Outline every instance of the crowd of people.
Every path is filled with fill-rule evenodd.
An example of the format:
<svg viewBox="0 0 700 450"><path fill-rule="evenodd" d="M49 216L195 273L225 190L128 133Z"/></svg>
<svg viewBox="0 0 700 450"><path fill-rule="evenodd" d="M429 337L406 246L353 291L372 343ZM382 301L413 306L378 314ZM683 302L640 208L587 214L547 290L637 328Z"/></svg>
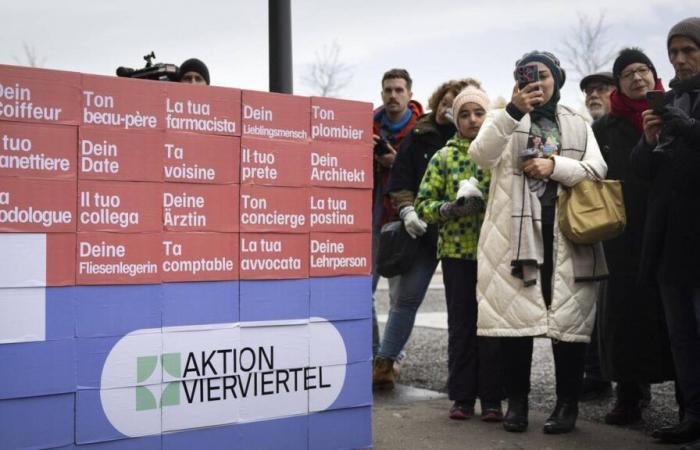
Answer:
<svg viewBox="0 0 700 450"><path fill-rule="evenodd" d="M590 74L579 82L593 123L559 101L567 75L556 55L542 51L530 51L515 62L516 86L504 109L490 109L491 101L477 80L469 78L444 82L431 96L427 115L412 97L412 79L405 69L390 69L382 78L382 106L374 112L375 170L373 205L373 251L378 245L384 223L399 219L410 237L421 242L408 270L389 279L390 309L382 340L374 319L373 388L392 389L419 308L439 262L442 266L448 321L448 394L453 403L448 417L463 420L473 417L478 398L482 421L501 422L506 431L523 432L528 428L528 401L534 337L550 337L554 356L556 404L542 431L552 435L574 430L580 403L587 395L609 391L615 381L615 405L603 420L610 425L626 425L639 421L651 399L650 384L675 380L679 423L653 431L653 437L664 443L684 444L683 450L700 449L700 259L700 154L700 17L689 17L672 26L667 37L668 58L676 74L665 90L654 63L640 48L622 48L609 71ZM576 244L559 228L559 194L583 181L604 179L621 180L627 221L624 232L612 239L592 244ZM535 66L538 76L523 80L523 69ZM502 399L508 400L505 415L501 408ZM374 271L373 291L380 276Z"/></svg>

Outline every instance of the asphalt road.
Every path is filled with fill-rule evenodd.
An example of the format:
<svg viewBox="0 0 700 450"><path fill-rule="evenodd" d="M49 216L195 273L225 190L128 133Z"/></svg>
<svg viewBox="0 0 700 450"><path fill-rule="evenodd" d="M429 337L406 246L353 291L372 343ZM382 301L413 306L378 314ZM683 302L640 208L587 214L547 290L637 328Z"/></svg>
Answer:
<svg viewBox="0 0 700 450"><path fill-rule="evenodd" d="M406 348L407 356L403 363L398 382L412 386L446 393L447 365L447 331L442 329L415 327ZM532 365L530 406L532 410L548 414L555 404L554 386L554 370L550 342L546 339L536 339ZM652 385L652 400L650 406L643 411L643 422L625 428L638 432L641 436L648 435L655 428L677 422L677 408L675 402L673 383ZM596 423L603 423L603 417L613 407L614 397L600 400L580 403L580 418ZM446 312L444 293L443 289L430 289L418 312ZM387 314L389 307L387 290L379 289L375 294L377 314ZM443 400L442 407L446 416L449 404ZM383 333L383 323L379 328Z"/></svg>

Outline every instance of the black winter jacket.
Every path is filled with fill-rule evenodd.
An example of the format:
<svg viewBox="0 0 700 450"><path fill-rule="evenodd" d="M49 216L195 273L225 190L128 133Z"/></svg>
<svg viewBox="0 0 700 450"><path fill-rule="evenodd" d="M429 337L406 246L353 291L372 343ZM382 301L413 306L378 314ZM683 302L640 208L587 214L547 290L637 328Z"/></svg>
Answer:
<svg viewBox="0 0 700 450"><path fill-rule="evenodd" d="M638 277L650 182L635 175L630 162L630 154L640 138L639 133L628 119L611 115L606 115L594 123L592 127L602 153L608 166L607 178L622 181L627 223L624 233L616 238L603 243L610 274L604 292L598 303L597 318L597 329L600 346L600 361L603 374L606 378L616 381L647 382L661 382L674 378L673 365L663 309L657 284L655 278L647 278L642 282Z"/></svg>
<svg viewBox="0 0 700 450"><path fill-rule="evenodd" d="M387 187L387 191L392 199L397 210L403 206L412 205L429 161L436 151L443 147L447 141L455 134L456 130L452 124L442 126L437 124L433 112L420 116L409 135L403 140L393 165Z"/></svg>
<svg viewBox="0 0 700 450"><path fill-rule="evenodd" d="M402 207L413 205L416 195L430 159L457 131L453 124L439 126L435 120L434 111L419 117L410 134L402 142L393 165L387 185L387 191L394 207L398 212ZM436 253L438 233L436 224L431 224L420 242L430 247L430 251Z"/></svg>
<svg viewBox="0 0 700 450"><path fill-rule="evenodd" d="M654 151L654 147L647 144L643 137L632 152L631 161L637 174L651 180L646 226L644 232L640 278L658 276L663 284L691 287L700 287L700 84L690 95L690 102L684 106L688 115L696 120L694 127L686 136L677 137L666 151ZM672 90L667 93L666 102L682 108L681 93Z"/></svg>

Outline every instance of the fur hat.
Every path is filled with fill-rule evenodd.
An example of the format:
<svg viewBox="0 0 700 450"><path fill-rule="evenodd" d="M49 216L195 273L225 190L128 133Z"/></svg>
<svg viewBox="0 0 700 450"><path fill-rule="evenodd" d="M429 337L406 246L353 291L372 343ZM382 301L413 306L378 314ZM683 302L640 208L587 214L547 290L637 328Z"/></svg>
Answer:
<svg viewBox="0 0 700 450"><path fill-rule="evenodd" d="M456 124L461 107L467 103L473 103L477 104L487 111L489 109L490 101L486 92L472 85L470 85L465 88L454 98L452 108L452 114L453 120Z"/></svg>

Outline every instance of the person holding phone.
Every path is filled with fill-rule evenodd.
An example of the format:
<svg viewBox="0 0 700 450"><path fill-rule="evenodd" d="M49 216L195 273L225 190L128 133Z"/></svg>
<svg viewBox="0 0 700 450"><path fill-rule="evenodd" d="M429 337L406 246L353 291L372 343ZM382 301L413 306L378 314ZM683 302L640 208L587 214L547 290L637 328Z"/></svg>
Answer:
<svg viewBox="0 0 700 450"><path fill-rule="evenodd" d="M650 188L641 255L639 279L655 278L658 282L667 323L677 378L682 398L680 423L655 430L652 436L666 443L685 443L695 441L682 449L700 450L700 202L697 197L700 192L700 17L690 17L674 25L667 35L667 52L675 73L662 107L646 110L641 114L644 136L634 148L631 157L632 167L639 176L650 181Z"/></svg>
<svg viewBox="0 0 700 450"><path fill-rule="evenodd" d="M649 188L649 182L634 175L630 162L630 153L643 134L642 112L648 109L647 94L659 94L663 102L663 86L651 61L642 50L635 48L624 48L613 63L613 72L616 88L611 94L611 111L592 125L599 146L608 166L608 179L621 180L627 220L625 232L616 238L603 242L610 275L600 301L597 316L602 370L606 379L616 381L616 402L613 408L605 417L606 424L627 425L641 420L643 403L648 402L649 384L674 380L673 364L663 310L656 281L652 277L639 282L638 275Z"/></svg>
<svg viewBox="0 0 700 450"><path fill-rule="evenodd" d="M468 86L457 95L452 104L452 115L457 128L457 134L432 156L419 187L415 203L415 208L420 218L429 224L438 224L439 230L437 257L441 259L447 307L448 333L448 394L453 403L448 415L451 419L464 420L473 417L476 398L480 397L482 420L493 422L502 420L501 403L502 392L498 376L498 353L491 347L493 343L476 337L477 308L476 299L476 275L477 271L476 246L483 218L484 200L488 198L490 171L479 168L468 156L468 149L485 119L490 102L486 93L477 86Z"/></svg>
<svg viewBox="0 0 700 450"><path fill-rule="evenodd" d="M412 129L418 117L423 114L423 109L421 104L412 99L412 80L407 70L396 68L389 70L383 74L381 82L381 91L382 105L373 112L374 165L373 178L372 207L372 249L373 261L377 261L378 244L382 226L388 222L396 213L385 194L390 171L395 159L397 151L402 141ZM377 353L380 344L379 331L374 304L374 295L380 276L373 266L372 277L373 306L372 311L373 330L372 343L373 356ZM394 294L400 275L389 279L389 289L390 303L394 302Z"/></svg>
<svg viewBox="0 0 700 450"><path fill-rule="evenodd" d="M485 169L491 169L493 177L484 221L479 239L477 296L478 302L478 332L480 336L500 337L504 369L504 383L509 406L502 425L507 431L522 432L528 428L528 400L534 336L551 337L556 371L556 406L544 425L543 432L552 434L571 432L575 427L582 384L585 354L594 322L597 282L607 275L602 245L576 246L561 233L558 226L556 200L558 191L588 178L605 177L607 168L590 127L581 115L559 103L560 90L567 78L557 57L548 52L532 51L516 62L516 81L519 67L533 65L537 67L539 81L515 85L510 103L487 120L468 150L471 159Z"/></svg>

